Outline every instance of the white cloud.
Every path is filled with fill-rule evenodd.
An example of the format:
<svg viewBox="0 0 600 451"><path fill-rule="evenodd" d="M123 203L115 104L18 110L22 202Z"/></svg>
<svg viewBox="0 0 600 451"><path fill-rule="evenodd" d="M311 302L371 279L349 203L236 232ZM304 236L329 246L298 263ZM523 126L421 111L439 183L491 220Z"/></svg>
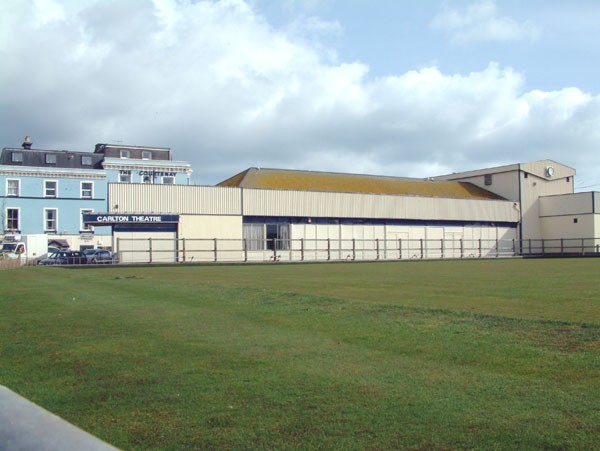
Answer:
<svg viewBox="0 0 600 451"><path fill-rule="evenodd" d="M495 2L491 0L481 0L470 5L464 11L460 11L447 7L431 21L430 25L434 30L443 32L449 35L452 42L462 44L485 41L496 42L519 41L535 41L540 35L540 28L531 21L520 22L508 17L499 17Z"/></svg>
<svg viewBox="0 0 600 451"><path fill-rule="evenodd" d="M174 157L193 163L195 182L212 184L252 166L357 172L421 177L491 165L551 158L588 172L600 165L599 144L600 98L572 88L549 92L523 90L524 78L520 72L494 63L470 74L446 74L433 66L383 78L368 77L368 66L359 62L334 62L311 43L273 28L242 0L183 2L172 0L63 2L63 17L44 25L23 22L19 41L0 41L3 68L0 72L0 137L3 146L19 145L25 135L32 135L35 147L90 150L97 141L173 147ZM28 9L19 7L23 0L13 0L15 8L9 21L21 21Z"/></svg>

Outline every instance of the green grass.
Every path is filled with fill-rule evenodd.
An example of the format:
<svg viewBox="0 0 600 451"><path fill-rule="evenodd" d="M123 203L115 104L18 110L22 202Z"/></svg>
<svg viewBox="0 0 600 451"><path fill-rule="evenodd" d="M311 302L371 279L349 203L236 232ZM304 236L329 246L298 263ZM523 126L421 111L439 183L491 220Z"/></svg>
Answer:
<svg viewBox="0 0 600 451"><path fill-rule="evenodd" d="M598 286L600 259L558 259L552 260L447 261L382 263L78 268L24 268L0 273L0 383L116 446L127 449L600 449L600 296Z"/></svg>

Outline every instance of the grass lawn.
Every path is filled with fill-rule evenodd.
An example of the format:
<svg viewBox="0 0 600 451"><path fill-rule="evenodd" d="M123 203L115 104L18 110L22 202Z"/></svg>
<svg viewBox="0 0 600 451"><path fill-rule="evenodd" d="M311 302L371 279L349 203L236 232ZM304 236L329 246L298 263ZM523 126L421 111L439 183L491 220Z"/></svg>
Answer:
<svg viewBox="0 0 600 451"><path fill-rule="evenodd" d="M600 259L550 259L542 260L436 261L372 263L79 268L28 267L0 273L0 383L112 444L123 449L567 449L600 449Z"/></svg>

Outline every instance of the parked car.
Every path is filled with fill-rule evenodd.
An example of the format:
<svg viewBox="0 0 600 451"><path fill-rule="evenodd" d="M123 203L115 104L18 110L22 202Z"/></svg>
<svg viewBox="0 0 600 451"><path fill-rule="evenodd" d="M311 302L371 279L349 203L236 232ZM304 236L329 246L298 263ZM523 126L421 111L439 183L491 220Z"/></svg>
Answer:
<svg viewBox="0 0 600 451"><path fill-rule="evenodd" d="M110 251L103 249L87 249L82 252L87 257L87 263L94 264L107 264L113 262L113 255Z"/></svg>
<svg viewBox="0 0 600 451"><path fill-rule="evenodd" d="M47 251L48 255L51 255L53 253L62 251L61 250L61 249L57 247L52 246L48 246Z"/></svg>
<svg viewBox="0 0 600 451"><path fill-rule="evenodd" d="M87 264L87 258L82 252L76 251L59 251L51 254L46 258L39 261L38 264L43 265L64 265L83 264Z"/></svg>

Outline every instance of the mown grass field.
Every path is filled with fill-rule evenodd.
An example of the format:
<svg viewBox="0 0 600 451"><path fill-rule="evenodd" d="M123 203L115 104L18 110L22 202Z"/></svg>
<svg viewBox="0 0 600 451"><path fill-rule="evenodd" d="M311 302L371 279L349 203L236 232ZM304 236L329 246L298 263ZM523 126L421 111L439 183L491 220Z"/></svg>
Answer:
<svg viewBox="0 0 600 451"><path fill-rule="evenodd" d="M382 263L78 268L24 268L0 273L0 383L114 445L126 449L600 449L600 259L557 259L545 260L446 261Z"/></svg>

